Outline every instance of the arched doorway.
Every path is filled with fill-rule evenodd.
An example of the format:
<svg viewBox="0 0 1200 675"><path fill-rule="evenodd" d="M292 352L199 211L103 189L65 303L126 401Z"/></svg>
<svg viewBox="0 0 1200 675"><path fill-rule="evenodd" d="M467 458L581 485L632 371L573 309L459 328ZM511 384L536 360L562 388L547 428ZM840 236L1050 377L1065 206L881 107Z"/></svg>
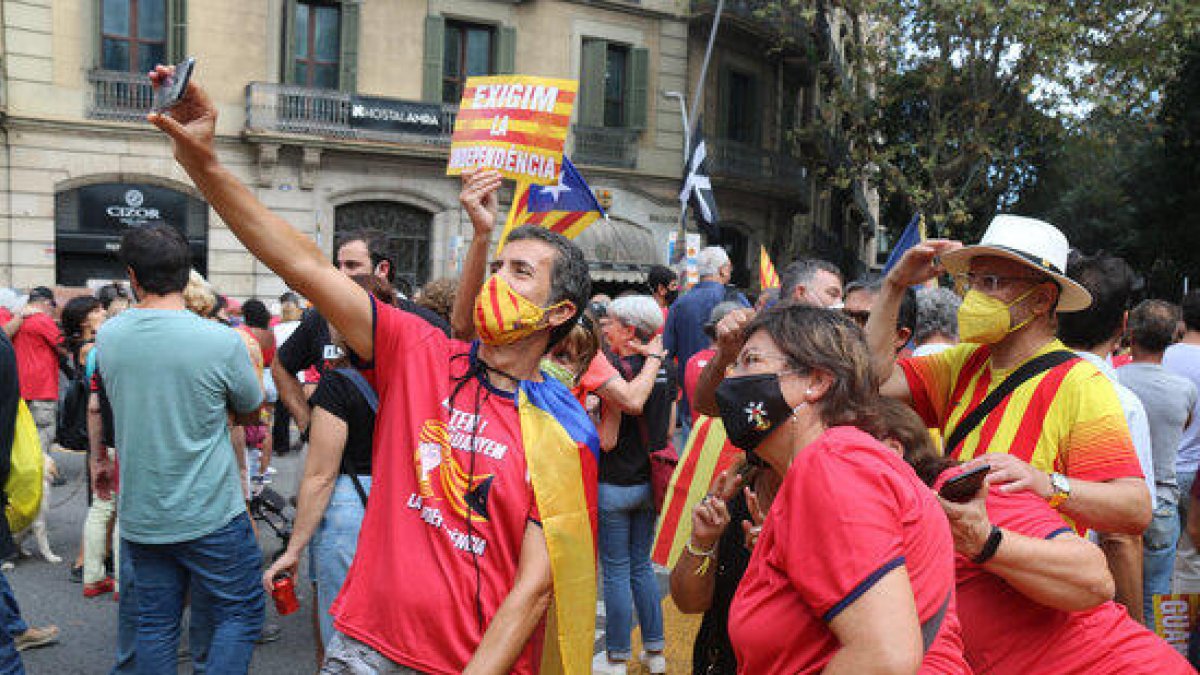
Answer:
<svg viewBox="0 0 1200 675"><path fill-rule="evenodd" d="M407 294L428 281L430 266L430 249L432 214L420 208L399 202L380 200L369 200L348 203L335 207L335 239L346 233L362 229L374 229L383 232L388 238L389 255L395 271L395 280L399 289Z"/></svg>

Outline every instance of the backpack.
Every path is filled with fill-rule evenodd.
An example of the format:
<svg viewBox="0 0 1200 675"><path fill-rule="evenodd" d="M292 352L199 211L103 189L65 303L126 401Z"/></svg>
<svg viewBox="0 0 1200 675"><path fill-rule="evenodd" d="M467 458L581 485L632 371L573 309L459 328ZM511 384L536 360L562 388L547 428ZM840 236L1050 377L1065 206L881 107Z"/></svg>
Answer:
<svg viewBox="0 0 1200 675"><path fill-rule="evenodd" d="M10 470L3 490L7 499L5 514L11 532L18 533L29 527L36 518L43 496L43 482L44 460L36 425L23 399L18 405Z"/></svg>
<svg viewBox="0 0 1200 675"><path fill-rule="evenodd" d="M55 440L61 447L78 451L88 451L87 416L90 391L84 369L81 364L68 382L58 408Z"/></svg>

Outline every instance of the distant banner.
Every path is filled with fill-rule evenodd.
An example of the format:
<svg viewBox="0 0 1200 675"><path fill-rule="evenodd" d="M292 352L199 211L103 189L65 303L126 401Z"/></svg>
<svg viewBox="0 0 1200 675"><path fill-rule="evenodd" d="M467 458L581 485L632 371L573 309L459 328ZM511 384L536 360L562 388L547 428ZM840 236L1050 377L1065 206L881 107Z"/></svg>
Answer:
<svg viewBox="0 0 1200 675"><path fill-rule="evenodd" d="M447 175L459 175L465 169L480 167L496 169L507 178L539 184L554 184L558 182L562 161L563 147L569 127L578 84L576 80L554 79L525 76L468 77L454 127Z"/></svg>
<svg viewBox="0 0 1200 675"><path fill-rule="evenodd" d="M1197 621L1197 613L1200 608L1200 594L1181 594L1157 595L1153 595L1154 626L1155 633L1164 639L1183 655L1187 656L1188 640Z"/></svg>

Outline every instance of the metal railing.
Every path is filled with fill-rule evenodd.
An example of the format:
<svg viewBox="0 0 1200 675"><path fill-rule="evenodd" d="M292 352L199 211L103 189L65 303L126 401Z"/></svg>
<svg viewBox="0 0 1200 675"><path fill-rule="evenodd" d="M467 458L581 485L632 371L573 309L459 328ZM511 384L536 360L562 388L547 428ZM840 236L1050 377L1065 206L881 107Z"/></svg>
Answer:
<svg viewBox="0 0 1200 675"><path fill-rule="evenodd" d="M802 192L807 190L807 170L799 159L782 153L765 150L754 146L729 140L714 139L707 142L710 171L714 177L731 179L789 192Z"/></svg>
<svg viewBox="0 0 1200 675"><path fill-rule="evenodd" d="M152 86L145 73L103 70L90 70L88 74L88 81L92 88L92 100L87 112L89 118L123 121L142 121L151 110L153 98Z"/></svg>
<svg viewBox="0 0 1200 675"><path fill-rule="evenodd" d="M633 128L611 127L590 127L577 125L573 127L574 133L574 150L572 160L577 164L636 169L638 142L641 130Z"/></svg>
<svg viewBox="0 0 1200 675"><path fill-rule="evenodd" d="M352 95L336 90L310 88L301 86L253 82L246 86L246 130L256 132L276 132L355 140L377 140L386 142L445 146L449 144L457 114L457 105L443 104L438 133L431 135L353 128L350 122Z"/></svg>

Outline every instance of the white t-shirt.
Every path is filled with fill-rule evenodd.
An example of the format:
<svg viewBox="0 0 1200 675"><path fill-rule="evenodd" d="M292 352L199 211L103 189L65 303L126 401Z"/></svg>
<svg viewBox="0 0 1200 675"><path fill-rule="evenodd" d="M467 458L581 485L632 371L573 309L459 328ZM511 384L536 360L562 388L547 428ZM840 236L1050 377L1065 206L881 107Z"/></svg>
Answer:
<svg viewBox="0 0 1200 675"><path fill-rule="evenodd" d="M1182 343L1169 346L1165 353L1162 364L1167 371L1189 379L1200 389L1200 346ZM1176 474L1195 473L1200 465L1200 424L1194 423L1184 430L1176 459ZM1192 409L1192 420L1200 420L1200 401Z"/></svg>

